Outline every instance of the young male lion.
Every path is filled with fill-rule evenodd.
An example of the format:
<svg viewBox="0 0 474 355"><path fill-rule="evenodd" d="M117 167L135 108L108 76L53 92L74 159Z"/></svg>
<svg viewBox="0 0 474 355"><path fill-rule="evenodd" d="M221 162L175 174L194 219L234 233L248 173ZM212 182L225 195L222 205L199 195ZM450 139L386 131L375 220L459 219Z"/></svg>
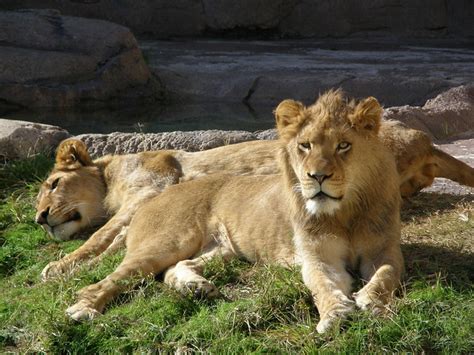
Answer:
<svg viewBox="0 0 474 355"><path fill-rule="evenodd" d="M101 281L82 289L77 303L67 309L67 314L75 320L95 317L113 297L120 293L133 277L160 273L169 268L164 281L180 289L192 289L201 294L216 294L215 287L201 275L203 263L218 254L225 259L240 257L253 262L261 260L285 265L301 263L304 282L311 291L320 314L317 331L323 333L337 320L356 308L380 310L389 300L399 283L403 267L403 260L400 248L399 183L394 157L382 143L378 135L382 110L376 99L371 97L359 102L346 100L340 91L331 91L319 97L316 103L306 108L299 102L285 100L276 109L281 175L234 177L216 175L172 186L140 208L132 219L126 238L127 251L123 261L114 272ZM355 295L351 292L352 278L347 269L358 269L366 283Z"/></svg>

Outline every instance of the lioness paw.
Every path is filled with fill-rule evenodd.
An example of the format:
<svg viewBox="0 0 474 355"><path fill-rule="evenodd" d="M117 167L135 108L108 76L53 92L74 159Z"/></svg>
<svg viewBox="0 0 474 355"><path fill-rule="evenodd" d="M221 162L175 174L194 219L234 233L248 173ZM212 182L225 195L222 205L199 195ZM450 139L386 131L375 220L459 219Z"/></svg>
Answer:
<svg viewBox="0 0 474 355"><path fill-rule="evenodd" d="M324 314L321 318L317 325L316 329L319 334L323 334L336 325L342 320L344 320L348 315L350 313L355 309L355 303L350 300L346 300L338 304L329 311Z"/></svg>
<svg viewBox="0 0 474 355"><path fill-rule="evenodd" d="M373 314L377 315L385 313L386 308L385 308L383 303L376 295L372 295L368 292L363 289L353 294L353 297L358 308L364 311L371 311Z"/></svg>
<svg viewBox="0 0 474 355"><path fill-rule="evenodd" d="M41 275L41 280L44 282L50 280L66 273L67 269L65 266L65 264L60 261L54 261L49 263L48 263L46 267L42 270Z"/></svg>
<svg viewBox="0 0 474 355"><path fill-rule="evenodd" d="M67 309L66 312L67 316L76 321L84 321L91 320L95 318L100 315L100 312L93 308L88 305L86 301L82 300Z"/></svg>
<svg viewBox="0 0 474 355"><path fill-rule="evenodd" d="M213 298L219 296L220 294L218 290L214 284L206 280L198 280L194 281L189 281L185 283L185 293L191 293L196 298L200 299L209 298Z"/></svg>

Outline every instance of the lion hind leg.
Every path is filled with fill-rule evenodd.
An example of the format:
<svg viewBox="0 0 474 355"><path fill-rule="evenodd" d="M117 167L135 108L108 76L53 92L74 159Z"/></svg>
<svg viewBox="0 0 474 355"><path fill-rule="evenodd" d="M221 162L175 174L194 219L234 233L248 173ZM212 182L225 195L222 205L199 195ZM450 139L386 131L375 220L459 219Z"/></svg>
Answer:
<svg viewBox="0 0 474 355"><path fill-rule="evenodd" d="M219 295L219 292L213 283L202 276L203 269L206 263L217 257L222 258L225 262L236 256L232 249L220 244L212 243L206 250L198 256L192 259L180 261L175 265L169 268L165 273L164 278L164 282L184 294L188 294L191 292L194 296L199 298L208 297L215 297Z"/></svg>

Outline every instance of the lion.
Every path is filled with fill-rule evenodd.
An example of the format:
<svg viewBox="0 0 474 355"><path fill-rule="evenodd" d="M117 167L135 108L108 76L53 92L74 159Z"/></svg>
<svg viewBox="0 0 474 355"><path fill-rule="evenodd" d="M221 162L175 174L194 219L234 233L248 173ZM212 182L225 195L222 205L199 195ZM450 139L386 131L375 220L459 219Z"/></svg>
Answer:
<svg viewBox="0 0 474 355"><path fill-rule="evenodd" d="M178 289L191 290L200 295L213 295L218 293L214 285L202 276L203 263L217 256L227 260L238 257L253 262L266 262L286 265L300 264L304 283L310 290L320 315L317 331L322 334L357 307L365 310L382 311L399 285L404 266L400 245L400 203L399 180L394 157L378 136L382 110L377 100L371 96L358 102L346 99L341 91L328 91L308 108L298 101L286 100L279 104L275 112L279 136L277 161L280 167L280 174L269 175L237 176L216 175L171 186L137 210L127 232L125 257L116 270L98 283L82 288L77 302L65 311L74 321L95 318L110 300L132 284L134 278L158 274L167 270L164 281ZM352 293L353 278L347 269L359 271L366 283L357 293Z"/></svg>
<svg viewBox="0 0 474 355"><path fill-rule="evenodd" d="M138 207L163 191L167 186L216 173L225 173L233 175L256 175L276 174L280 169L274 157L279 145L279 141L254 141L230 145L199 152L187 152L176 150L167 150L124 155L109 155L92 161L84 143L76 139L68 139L61 143L57 150L56 163L51 173L42 185L38 194L36 220L55 240L67 240L92 226L105 224L96 231L82 247L58 261L52 261L43 269L42 278L46 280L72 271L76 265L100 255L105 251L111 253L123 246L125 230ZM381 121L379 135L384 145L389 148L396 158L401 196L407 197L432 184L435 177L444 177L474 188L474 169L462 162L434 147L429 137L423 132L408 128L398 121ZM100 262L100 257L90 262Z"/></svg>

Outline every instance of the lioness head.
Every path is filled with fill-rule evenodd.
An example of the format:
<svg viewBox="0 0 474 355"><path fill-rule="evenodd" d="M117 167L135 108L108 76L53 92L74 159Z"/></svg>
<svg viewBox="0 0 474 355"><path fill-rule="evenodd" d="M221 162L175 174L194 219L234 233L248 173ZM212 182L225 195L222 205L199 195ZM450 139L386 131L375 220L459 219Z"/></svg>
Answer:
<svg viewBox="0 0 474 355"><path fill-rule="evenodd" d="M358 187L366 181L377 181L366 174L374 173L372 164L366 164L370 160L376 159L379 144L372 144L378 140L377 135L380 124L382 109L377 100L373 96L357 102L346 99L340 90L329 92L319 97L315 104L305 107L302 103L292 100L285 100L279 104L275 111L278 131L281 139L286 145L286 155L294 175L291 182L293 189L300 193L307 212L312 215L332 215L347 201L359 200Z"/></svg>
<svg viewBox="0 0 474 355"><path fill-rule="evenodd" d="M68 240L72 235L89 226L97 224L105 218L105 211L103 205L103 201L105 197L105 186L99 170L93 163L83 142L72 139L61 142L57 152L55 166L47 179L43 183L38 194L36 208L37 212L35 220L55 239L62 240Z"/></svg>

